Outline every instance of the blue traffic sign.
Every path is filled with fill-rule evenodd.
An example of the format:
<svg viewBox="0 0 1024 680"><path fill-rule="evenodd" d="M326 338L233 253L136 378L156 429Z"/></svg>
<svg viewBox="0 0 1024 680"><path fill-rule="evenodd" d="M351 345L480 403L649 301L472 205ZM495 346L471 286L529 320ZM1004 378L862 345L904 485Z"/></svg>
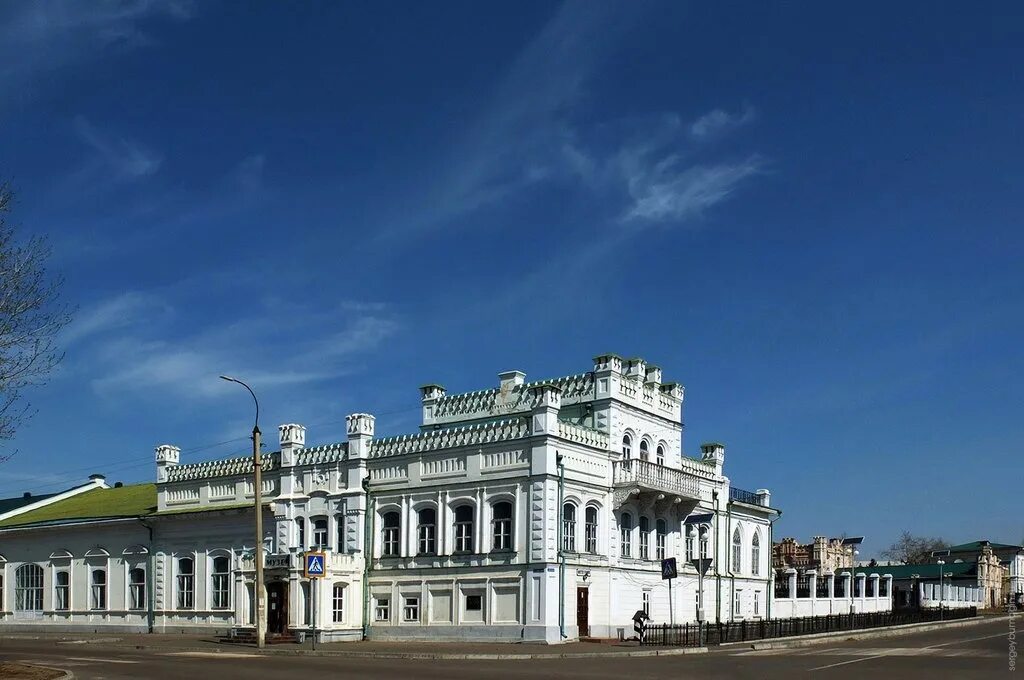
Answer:
<svg viewBox="0 0 1024 680"><path fill-rule="evenodd" d="M305 556L305 576L309 578L325 577L325 555L322 553L307 553Z"/></svg>

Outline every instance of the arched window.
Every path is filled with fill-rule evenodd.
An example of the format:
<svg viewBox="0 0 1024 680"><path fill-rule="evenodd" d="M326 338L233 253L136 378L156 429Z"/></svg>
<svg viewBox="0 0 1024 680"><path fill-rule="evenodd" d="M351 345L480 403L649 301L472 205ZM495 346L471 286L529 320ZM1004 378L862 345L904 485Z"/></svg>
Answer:
<svg viewBox="0 0 1024 680"><path fill-rule="evenodd" d="M381 534L382 556L389 557L399 556L400 514L396 511L390 511L382 515L382 529Z"/></svg>
<svg viewBox="0 0 1024 680"><path fill-rule="evenodd" d="M640 460L647 462L649 462L650 457L649 450L649 443L645 440L641 440L639 446L640 454Z"/></svg>
<svg viewBox="0 0 1024 680"><path fill-rule="evenodd" d="M344 622L344 612L345 584L341 583L334 583L332 590L332 622L337 623Z"/></svg>
<svg viewBox="0 0 1024 680"><path fill-rule="evenodd" d="M328 537L328 521L326 517L317 518L312 521L313 527L313 547L320 550L329 548Z"/></svg>
<svg viewBox="0 0 1024 680"><path fill-rule="evenodd" d="M702 528L699 530L700 558L703 559L709 558L709 532L707 528Z"/></svg>
<svg viewBox="0 0 1024 680"><path fill-rule="evenodd" d="M695 542L697 531L693 525L687 525L685 528L686 533L685 542L685 556L688 561L696 557L695 548Z"/></svg>
<svg viewBox="0 0 1024 680"><path fill-rule="evenodd" d="M661 560L666 559L667 526L667 522L663 519L658 519L656 522L656 559Z"/></svg>
<svg viewBox="0 0 1024 680"><path fill-rule="evenodd" d="M194 583L195 569L194 560L190 557L183 557L178 559L177 564L177 601L178 609L194 609Z"/></svg>
<svg viewBox="0 0 1024 680"><path fill-rule="evenodd" d="M585 548L587 553L594 554L598 553L598 508L592 506L588 506L585 511Z"/></svg>
<svg viewBox="0 0 1024 680"><path fill-rule="evenodd" d="M732 540L732 573L739 573L741 569L742 541L739 527L736 527L733 533Z"/></svg>
<svg viewBox="0 0 1024 680"><path fill-rule="evenodd" d="M665 462L665 453L663 445L658 445L656 449L656 463L660 466L664 466Z"/></svg>
<svg viewBox="0 0 1024 680"><path fill-rule="evenodd" d="M647 517L641 516L639 520L639 531L640 535L639 546L640 547L639 554L640 559L650 559L649 550L650 528L650 522Z"/></svg>
<svg viewBox="0 0 1024 680"><path fill-rule="evenodd" d="M621 556L627 558L631 557L631 538L633 526L632 516L628 513L623 513L620 518L620 552Z"/></svg>
<svg viewBox="0 0 1024 680"><path fill-rule="evenodd" d="M212 608L217 609L225 609L229 608L229 603L230 561L229 556L221 555L212 558L211 581ZM325 524L327 520L322 520Z"/></svg>
<svg viewBox="0 0 1024 680"><path fill-rule="evenodd" d="M473 536L474 508L468 505L461 505L455 509L455 553L469 553L473 552Z"/></svg>
<svg viewBox="0 0 1024 680"><path fill-rule="evenodd" d="M564 503L562 511L562 548L563 552L576 552L576 506L571 503Z"/></svg>
<svg viewBox="0 0 1024 680"><path fill-rule="evenodd" d="M631 457L631 438L628 434L623 436L622 443L622 454L623 460L628 461Z"/></svg>
<svg viewBox="0 0 1024 680"><path fill-rule="evenodd" d="M305 550L307 546L305 542L305 518L300 517L295 520L296 528L297 547L301 550Z"/></svg>
<svg viewBox="0 0 1024 680"><path fill-rule="evenodd" d="M56 600L54 606L55 610L65 611L70 609L70 571L61 569L55 573L55 590Z"/></svg>
<svg viewBox="0 0 1024 680"><path fill-rule="evenodd" d="M91 572L90 579L91 593L90 604L90 608L94 610L101 610L106 609L107 603L107 578L106 569L102 568L94 568Z"/></svg>
<svg viewBox="0 0 1024 680"><path fill-rule="evenodd" d="M417 550L419 555L432 555L436 553L436 510L433 508L422 508L417 515L418 522L417 537Z"/></svg>
<svg viewBox="0 0 1024 680"><path fill-rule="evenodd" d="M146 574L144 569L140 567L136 567L129 571L129 608L133 610L147 609L146 586Z"/></svg>
<svg viewBox="0 0 1024 680"><path fill-rule="evenodd" d="M752 575L757 576L759 575L760 555L760 545L759 532L755 531L752 537L751 550L751 571Z"/></svg>
<svg viewBox="0 0 1024 680"><path fill-rule="evenodd" d="M493 504L492 509L492 550L507 550L511 549L512 516L513 512L512 504L504 501Z"/></svg>
<svg viewBox="0 0 1024 680"><path fill-rule="evenodd" d="M43 569L37 564L26 564L21 566L16 570L15 597L15 611L43 611Z"/></svg>

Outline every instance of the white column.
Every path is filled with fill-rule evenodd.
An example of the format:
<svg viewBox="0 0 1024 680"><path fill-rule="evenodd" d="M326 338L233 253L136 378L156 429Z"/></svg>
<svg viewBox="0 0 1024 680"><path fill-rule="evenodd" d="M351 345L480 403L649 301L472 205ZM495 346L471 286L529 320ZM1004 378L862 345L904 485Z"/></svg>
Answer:
<svg viewBox="0 0 1024 680"><path fill-rule="evenodd" d="M518 552L519 548L519 538L520 528L525 525L522 515L521 506L521 498L523 491L521 484L517 484L515 491L514 508L514 519L511 538L513 551Z"/></svg>
<svg viewBox="0 0 1024 680"><path fill-rule="evenodd" d="M482 540L484 530L483 521L484 514L483 509L483 492L481 488L477 488L476 493L476 510L475 514L476 534L474 537L474 552L478 554L483 553Z"/></svg>

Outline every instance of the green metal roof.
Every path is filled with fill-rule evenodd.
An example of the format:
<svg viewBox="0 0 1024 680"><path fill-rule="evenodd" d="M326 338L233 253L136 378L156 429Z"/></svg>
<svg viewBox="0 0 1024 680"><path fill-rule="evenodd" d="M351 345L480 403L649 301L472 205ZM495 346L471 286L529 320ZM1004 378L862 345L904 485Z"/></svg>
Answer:
<svg viewBox="0 0 1024 680"><path fill-rule="evenodd" d="M88 491L34 510L0 521L0 528L42 524L54 524L95 519L107 519L137 517L150 514L156 510L157 502L156 484L147 483Z"/></svg>
<svg viewBox="0 0 1024 680"><path fill-rule="evenodd" d="M950 553L980 553L984 544L987 543L994 550L1015 550L1019 551L1024 550L1024 547L1018 545L1006 544L982 541L970 542L949 547Z"/></svg>

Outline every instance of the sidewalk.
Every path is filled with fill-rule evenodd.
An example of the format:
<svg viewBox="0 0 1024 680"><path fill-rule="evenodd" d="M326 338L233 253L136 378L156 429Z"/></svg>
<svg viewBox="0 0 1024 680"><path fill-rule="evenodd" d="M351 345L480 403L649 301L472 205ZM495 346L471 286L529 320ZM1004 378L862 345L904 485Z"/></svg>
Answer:
<svg viewBox="0 0 1024 680"><path fill-rule="evenodd" d="M263 654L279 656L332 656L358 658L442 659L449 660L482 659L548 659L571 658L669 656L707 652L707 648L662 648L640 647L637 642L606 644L572 642L556 645L533 643L516 643L392 641L336 642L317 644L315 652L309 639L303 645L288 643L269 645L261 653L254 645L246 643L227 643L211 636L176 634L114 634L39 633L0 635L0 643L5 639L24 639L51 640L55 646L81 647L100 646L106 649L136 650L164 654Z"/></svg>

